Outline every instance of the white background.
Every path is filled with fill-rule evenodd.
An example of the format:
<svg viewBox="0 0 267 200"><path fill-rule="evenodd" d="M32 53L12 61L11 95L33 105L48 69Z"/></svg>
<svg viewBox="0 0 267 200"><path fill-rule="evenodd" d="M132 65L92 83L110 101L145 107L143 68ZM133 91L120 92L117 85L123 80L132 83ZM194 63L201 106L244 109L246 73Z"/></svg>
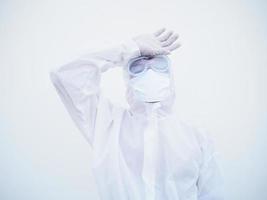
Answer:
<svg viewBox="0 0 267 200"><path fill-rule="evenodd" d="M151 32L163 26L179 33L182 47L171 56L175 74L177 99L176 104L177 113L182 119L187 120L210 131L214 137L222 158L221 162L226 186L226 200L255 200L267 199L267 150L265 144L267 140L267 38L267 2L263 0L245 1L230 0L226 1L207 0L201 1L173 1L169 0L161 1L144 0L126 1L75 0L71 1L36 1L32 0L16 1L0 0L0 175L0 200L79 200L98 199L97 193L90 169L91 149L71 120L49 79L49 70L67 62L88 51L101 49L117 44L138 34ZM114 69L104 75L102 85L106 94L113 102L126 105L122 75L120 70Z"/></svg>

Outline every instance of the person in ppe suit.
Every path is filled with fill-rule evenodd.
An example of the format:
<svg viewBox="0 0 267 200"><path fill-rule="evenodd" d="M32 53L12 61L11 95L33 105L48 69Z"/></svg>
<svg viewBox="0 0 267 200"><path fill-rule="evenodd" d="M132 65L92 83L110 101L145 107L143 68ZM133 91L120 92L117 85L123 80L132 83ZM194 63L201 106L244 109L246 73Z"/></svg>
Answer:
<svg viewBox="0 0 267 200"><path fill-rule="evenodd" d="M223 199L221 171L217 161L218 153L215 149L213 140L208 133L178 119L172 109L175 98L175 93L172 68L168 55L181 45L177 42L178 35L165 29L161 29L154 33L141 35L134 38L117 46L103 51L86 54L68 63L50 71L50 77L61 99L74 122L91 147L93 152L92 169L99 193L100 199L107 200L219 200ZM122 68L127 89L126 96L129 105L127 109L113 104L103 96L100 87L101 75L109 69L118 66Z"/></svg>

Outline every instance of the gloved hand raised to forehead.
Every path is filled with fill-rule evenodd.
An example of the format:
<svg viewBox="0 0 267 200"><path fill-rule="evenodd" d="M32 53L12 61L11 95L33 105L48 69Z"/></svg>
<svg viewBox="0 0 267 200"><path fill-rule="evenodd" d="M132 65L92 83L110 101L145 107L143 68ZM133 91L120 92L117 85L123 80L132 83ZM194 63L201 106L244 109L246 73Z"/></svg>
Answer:
<svg viewBox="0 0 267 200"><path fill-rule="evenodd" d="M181 44L177 42L178 36L179 38L178 34L174 33L172 32L174 31L168 31L164 28L161 29L152 34L146 34L137 36L132 39L137 43L137 44L140 50L141 56L145 56L168 55L169 54L174 50L181 46Z"/></svg>

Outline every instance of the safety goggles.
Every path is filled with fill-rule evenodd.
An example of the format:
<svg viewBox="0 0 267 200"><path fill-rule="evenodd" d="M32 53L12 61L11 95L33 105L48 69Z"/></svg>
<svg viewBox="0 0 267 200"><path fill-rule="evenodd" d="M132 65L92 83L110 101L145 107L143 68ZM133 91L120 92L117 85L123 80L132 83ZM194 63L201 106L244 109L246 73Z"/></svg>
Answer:
<svg viewBox="0 0 267 200"><path fill-rule="evenodd" d="M157 56L149 57L143 56L136 58L135 58L129 61L127 67L128 73L132 76L138 76L144 73L149 69L151 69L155 71L163 73L167 73L169 72L169 68L170 62L167 56L161 55Z"/></svg>

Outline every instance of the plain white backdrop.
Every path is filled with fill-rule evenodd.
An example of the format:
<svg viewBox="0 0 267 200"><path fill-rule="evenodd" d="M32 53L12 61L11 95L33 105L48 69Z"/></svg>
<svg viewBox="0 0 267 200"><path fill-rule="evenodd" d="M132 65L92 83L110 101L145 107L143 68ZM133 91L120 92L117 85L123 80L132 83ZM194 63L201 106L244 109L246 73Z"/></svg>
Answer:
<svg viewBox="0 0 267 200"><path fill-rule="evenodd" d="M267 140L267 3L263 0L245 1L232 0L220 1L209 0L197 1L188 0L184 1L174 0L157 1L153 0L112 1L90 0L56 1L52 0L42 1L27 0L21 1L0 0L0 180L0 200L89 200L98 200L98 196L90 169L91 149L71 120L49 79L49 70L65 63L86 52L103 49L117 44L138 34L148 33L164 26L179 33L182 47L170 56L174 68L177 98L175 107L180 118L206 129L214 136L218 150L221 154L221 161L226 187L226 199L258 200L267 199L267 149L265 144ZM124 96L125 89L120 68L104 73L102 84L104 92L113 102L127 106Z"/></svg>

